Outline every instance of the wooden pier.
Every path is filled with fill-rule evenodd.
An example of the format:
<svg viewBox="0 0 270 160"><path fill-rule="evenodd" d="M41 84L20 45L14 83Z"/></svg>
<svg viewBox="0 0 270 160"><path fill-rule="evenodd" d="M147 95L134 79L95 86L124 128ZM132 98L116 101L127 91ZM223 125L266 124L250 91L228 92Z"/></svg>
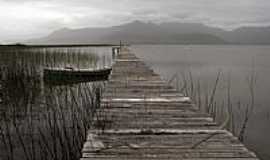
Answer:
<svg viewBox="0 0 270 160"><path fill-rule="evenodd" d="M200 112L190 99L177 92L176 89L169 85L157 74L133 54L126 48L120 50L120 54L118 54L112 68L112 73L107 84L105 93L103 94L100 107L97 111L93 123L93 127L89 129L88 136L83 148L81 160L168 160L166 159L175 160L259 160L253 152L250 151L242 144L229 132L219 127L208 114Z"/></svg>

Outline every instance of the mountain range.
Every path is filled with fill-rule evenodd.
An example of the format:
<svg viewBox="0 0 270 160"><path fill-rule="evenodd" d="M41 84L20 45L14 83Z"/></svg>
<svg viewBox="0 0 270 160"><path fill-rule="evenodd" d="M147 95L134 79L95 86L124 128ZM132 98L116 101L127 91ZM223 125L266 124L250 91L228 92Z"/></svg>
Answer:
<svg viewBox="0 0 270 160"><path fill-rule="evenodd" d="M197 23L163 23L159 24L151 23L147 23L140 21L134 21L129 23L117 26L98 28L87 28L75 29L63 28L55 31L48 35L48 36L37 39L28 40L25 44L88 44L101 43L106 44L115 43L119 43L120 40L126 43L133 44L270 44L270 27L243 27L230 31L224 30L220 28L207 26L203 24Z"/></svg>

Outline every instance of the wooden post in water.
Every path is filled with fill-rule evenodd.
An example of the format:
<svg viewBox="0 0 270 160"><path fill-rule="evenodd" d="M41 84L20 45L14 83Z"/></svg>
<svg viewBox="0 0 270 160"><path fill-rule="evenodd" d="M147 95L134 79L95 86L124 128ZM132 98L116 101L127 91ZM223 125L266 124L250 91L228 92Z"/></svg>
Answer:
<svg viewBox="0 0 270 160"><path fill-rule="evenodd" d="M116 55L117 57L120 52L120 47L112 47L112 58L115 59L116 57Z"/></svg>
<svg viewBox="0 0 270 160"><path fill-rule="evenodd" d="M122 49L122 43L120 39L120 49Z"/></svg>

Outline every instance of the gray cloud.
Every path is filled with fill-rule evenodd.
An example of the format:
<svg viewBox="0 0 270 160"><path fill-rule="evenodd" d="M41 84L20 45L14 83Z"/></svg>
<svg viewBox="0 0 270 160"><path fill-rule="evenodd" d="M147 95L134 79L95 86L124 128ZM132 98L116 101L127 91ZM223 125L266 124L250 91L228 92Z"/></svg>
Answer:
<svg viewBox="0 0 270 160"><path fill-rule="evenodd" d="M103 26L119 25L119 24L135 20L153 21L158 23L171 21L203 23L209 25L222 27L226 29L231 29L245 25L270 25L270 0L228 0L224 1L210 0L137 0L68 0L70 1L62 0L0 0L0 42L7 39L19 39L23 38L44 36L54 30L63 27L78 28L82 27Z"/></svg>

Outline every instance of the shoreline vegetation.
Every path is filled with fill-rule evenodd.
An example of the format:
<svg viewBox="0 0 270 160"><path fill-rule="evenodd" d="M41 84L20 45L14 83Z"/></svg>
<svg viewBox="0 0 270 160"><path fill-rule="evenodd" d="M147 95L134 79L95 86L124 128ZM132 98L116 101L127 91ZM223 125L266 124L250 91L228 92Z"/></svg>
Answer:
<svg viewBox="0 0 270 160"><path fill-rule="evenodd" d="M105 82L83 83L74 85L56 86L45 85L42 79L41 68L48 66L62 66L71 65L81 67L95 67L100 59L96 54L74 49L63 50L58 48L56 50L48 49L20 49L11 47L11 49L1 50L0 57L0 76L1 92L0 115L0 159L7 160L57 160L63 159L68 160L79 159L81 155L81 148L86 138L87 132L91 125L93 116L100 100L100 95L104 87Z"/></svg>
<svg viewBox="0 0 270 160"><path fill-rule="evenodd" d="M92 44L33 44L35 45L28 44L19 43L15 44L11 44L1 45L0 43L0 49L3 48L10 48L8 49L17 48L64 48L81 47L110 47L119 46L119 44L104 44L100 43Z"/></svg>

